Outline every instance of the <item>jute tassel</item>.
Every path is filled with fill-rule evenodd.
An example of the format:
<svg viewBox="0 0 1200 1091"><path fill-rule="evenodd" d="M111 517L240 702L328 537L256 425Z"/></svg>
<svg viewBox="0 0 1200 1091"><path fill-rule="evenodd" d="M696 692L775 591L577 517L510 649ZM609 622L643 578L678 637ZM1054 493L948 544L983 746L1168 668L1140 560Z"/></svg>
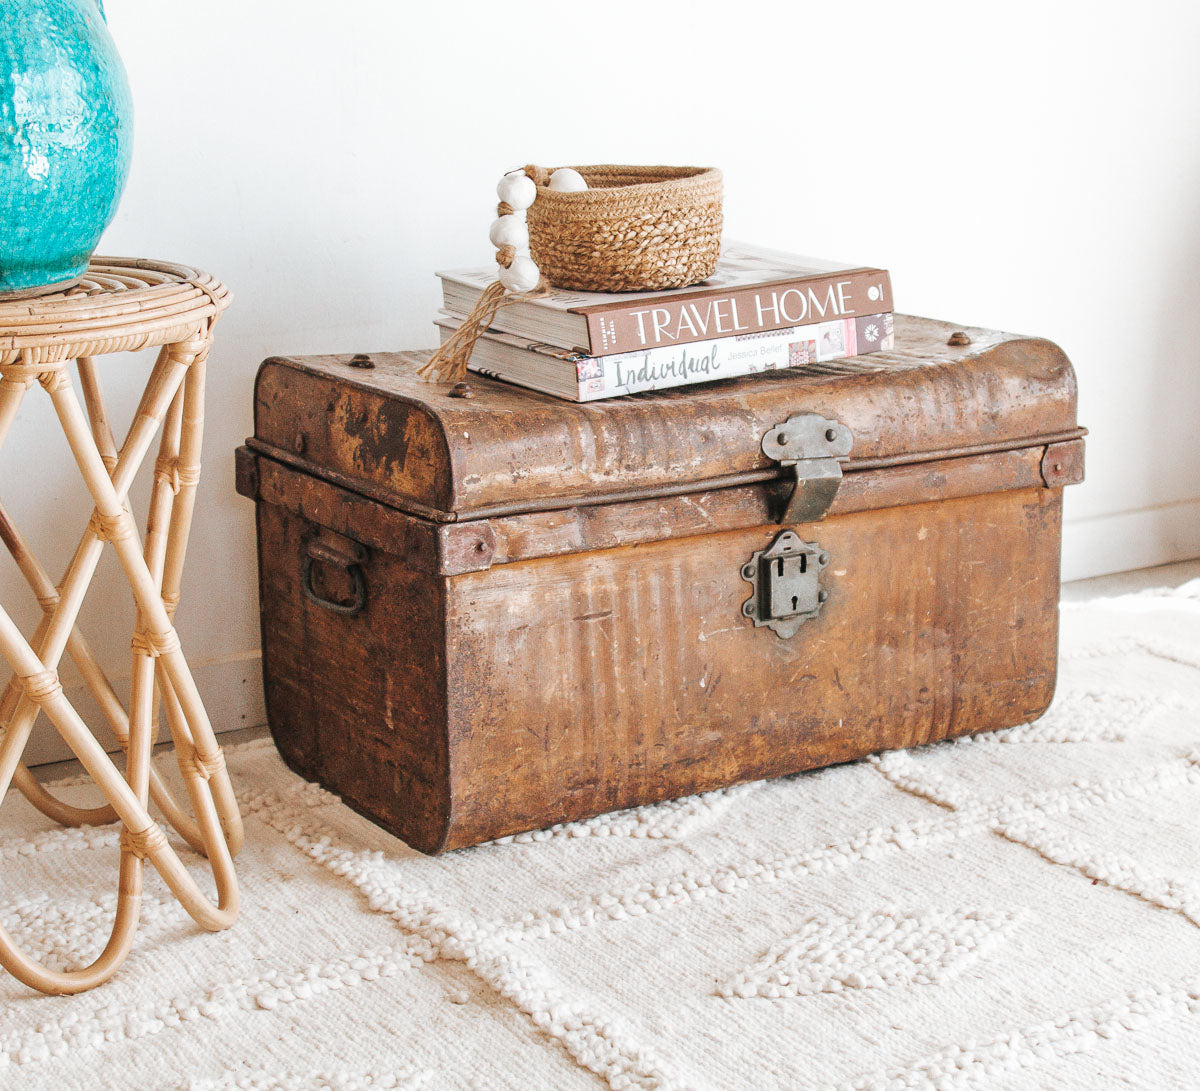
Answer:
<svg viewBox="0 0 1200 1091"><path fill-rule="evenodd" d="M550 286L527 256L521 259L527 269L537 275L537 285L530 291L512 292L499 280L486 288L462 324L433 354L427 363L418 370L418 375L429 381L460 382L465 379L469 360L478 339L489 326L501 307L523 300L537 298L545 294ZM532 204L536 191L524 193L524 203L518 203L515 197L510 197L514 204L506 203L503 190L496 214L502 218L514 214L514 205L522 209ZM509 270L517 256L517 250L512 245L501 245L495 256L500 270ZM534 166L524 167L523 174L536 186L546 184L548 172ZM501 181L501 186L518 172L513 172ZM527 191L532 189L529 183L520 178Z"/></svg>
<svg viewBox="0 0 1200 1091"><path fill-rule="evenodd" d="M544 283L532 292L519 295L510 294L498 280L486 288L465 320L418 371L418 375L427 380L457 383L465 379L470 358L477 340L491 324L497 311L504 306L541 295L546 289Z"/></svg>

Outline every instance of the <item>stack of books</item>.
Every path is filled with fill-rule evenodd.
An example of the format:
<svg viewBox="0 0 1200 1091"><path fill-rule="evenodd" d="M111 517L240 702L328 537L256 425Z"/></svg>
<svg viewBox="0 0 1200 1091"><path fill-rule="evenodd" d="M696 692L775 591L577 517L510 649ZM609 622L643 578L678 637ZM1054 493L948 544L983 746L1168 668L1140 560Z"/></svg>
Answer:
<svg viewBox="0 0 1200 1091"><path fill-rule="evenodd" d="M582 402L787 368L819 365L893 347L892 291L886 270L807 259L743 244L726 243L714 277L685 289L615 294L559 291L502 307L476 345L469 364L470 370L569 400ZM495 268L441 273L444 307L437 319L443 341L450 336L497 274Z"/></svg>

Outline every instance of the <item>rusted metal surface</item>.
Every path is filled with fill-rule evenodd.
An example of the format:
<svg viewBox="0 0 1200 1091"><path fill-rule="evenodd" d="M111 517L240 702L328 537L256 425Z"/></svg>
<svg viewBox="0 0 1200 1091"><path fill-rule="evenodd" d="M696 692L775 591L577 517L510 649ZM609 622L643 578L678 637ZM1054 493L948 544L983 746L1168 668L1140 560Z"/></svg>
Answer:
<svg viewBox="0 0 1200 1091"><path fill-rule="evenodd" d="M759 446L765 433L794 412L818 412L847 424L856 439L851 462L926 453L1060 433L1075 428L1076 396L1074 375L1063 352L1050 342L971 328L969 346L946 345L952 325L897 315L895 350L871 358L882 369L857 375L817 375L790 371L586 404L570 403L474 375L471 400L448 399L446 385L425 383L414 375L422 354L374 354L370 373L350 368L348 355L267 360L256 385L256 440L272 450L290 451L297 435L305 437L305 461L359 491L372 491L413 512L450 521L462 514L516 504L543 509L551 498L617 494L627 489L677 488L751 471L776 471Z"/></svg>
<svg viewBox="0 0 1200 1091"><path fill-rule="evenodd" d="M1061 487L1082 482L1084 478L1084 445L1081 438L1047 445L1041 467L1044 483L1049 487Z"/></svg>
<svg viewBox="0 0 1200 1091"><path fill-rule="evenodd" d="M523 829L856 758L866 753L1021 723L1039 715L1053 696L1056 666L1060 492L1041 488L835 517L794 528L801 538L818 542L832 557L822 583L831 592L820 616L785 640L741 617L744 560L772 540L774 527L559 557L452 578L447 584L451 782L456 786L445 846L467 845Z"/></svg>
<svg viewBox="0 0 1200 1091"><path fill-rule="evenodd" d="M235 488L239 494L253 501L257 501L259 497L259 482L258 459L254 452L245 446L241 446L235 452Z"/></svg>
<svg viewBox="0 0 1200 1091"><path fill-rule="evenodd" d="M541 500L488 505L455 513L441 511L398 497L389 490L326 468L251 437L239 451L240 458L260 454L274 461L386 505L437 523L469 522L521 514L559 511L582 506L589 507L689 495L753 484L793 481L789 468L777 467L734 474L677 485L660 485L649 488L629 487L613 493L595 492L584 497L552 496ZM853 473L898 466L911 466L994 453L1004 453L1083 438L1087 429L1077 428L1046 437L1017 437L994 443L857 460L846 472Z"/></svg>
<svg viewBox="0 0 1200 1091"><path fill-rule="evenodd" d="M959 734L1010 726L1037 716L1054 694L1061 491L1038 488L842 515L795 529L830 552L824 611L788 641L743 619L742 562L772 539L774 526L557 556L448 578L375 548L364 566L368 593L363 613L345 618L306 600L300 589L298 562L315 527L274 504L261 504L264 668L271 731L287 763L424 852L459 847L513 832L760 777L778 775Z"/></svg>
<svg viewBox="0 0 1200 1091"><path fill-rule="evenodd" d="M238 453L238 490L257 499L265 680L271 732L288 764L423 851L432 852L619 808L1028 720L1049 704L1055 681L1062 486L1083 475L1073 372L1050 343L970 329L971 346L946 346L954 327L909 318L887 371L830 381L789 373L579 407L473 377L470 401L402 375L400 357L374 354L374 370L350 369L344 357L267 362L259 374L256 438ZM855 433L853 455L826 519L786 527L830 556L820 573L821 611L785 638L743 616L745 563L782 530L771 519L790 484L759 450L764 433L793 412L811 410L847 423Z"/></svg>
<svg viewBox="0 0 1200 1091"><path fill-rule="evenodd" d="M318 527L266 499L258 506L258 523L264 684L270 729L280 753L293 770L342 794L349 805L392 829L419 850L433 853L442 849L451 801L446 702L446 650L440 637L445 617L446 582L432 578L419 550L409 552L402 541L396 554L372 548L363 566L366 590L364 608L354 616L334 612L312 601L302 590L303 563ZM346 595L346 588L321 587L319 592L335 600Z"/></svg>
<svg viewBox="0 0 1200 1091"><path fill-rule="evenodd" d="M523 560L760 526L772 522L781 494L791 487L786 479L773 478L689 493L436 525L338 486L242 447L238 449L239 493L277 505L374 548L409 555L418 541L426 557L433 556L437 575L454 575ZM1026 488L1044 483L1046 446L884 467L874 472L861 471L846 475L830 510L833 515Z"/></svg>

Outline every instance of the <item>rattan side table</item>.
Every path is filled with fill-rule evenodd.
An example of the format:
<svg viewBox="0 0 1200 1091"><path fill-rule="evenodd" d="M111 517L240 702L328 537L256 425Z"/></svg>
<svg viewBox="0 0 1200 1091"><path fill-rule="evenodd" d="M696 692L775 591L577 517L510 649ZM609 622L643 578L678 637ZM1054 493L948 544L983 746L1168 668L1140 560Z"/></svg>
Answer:
<svg viewBox="0 0 1200 1091"><path fill-rule="evenodd" d="M107 946L89 967L67 971L49 970L24 953L0 926L0 965L34 989L55 994L82 992L111 978L130 950L138 924L144 859L150 861L198 925L211 931L225 929L237 919L238 893L232 858L242 846L242 822L222 756L173 624L200 469L205 371L214 323L231 301L228 289L208 274L166 262L96 257L84 278L69 290L33 299L0 303L0 446L6 437L24 397L37 384L47 392L95 506L63 579L56 586L0 504L0 535L44 611L36 632L28 641L0 605L0 651L14 672L0 700L0 800L12 783L46 815L67 825L123 823L117 909ZM122 705L75 623L106 541L113 545L138 606L128 710ZM69 805L42 788L20 761L38 711L45 713L109 801L105 806L88 810ZM96 356L161 347L127 436L118 448L108 420ZM56 671L64 651L75 661L127 756L122 775L63 693ZM160 699L188 795L190 814L171 794L150 763ZM215 905L197 886L147 808L151 798L174 829L209 860L217 891ZM143 541L127 500L128 490L162 425ZM77 371L83 406L76 395L71 370Z"/></svg>

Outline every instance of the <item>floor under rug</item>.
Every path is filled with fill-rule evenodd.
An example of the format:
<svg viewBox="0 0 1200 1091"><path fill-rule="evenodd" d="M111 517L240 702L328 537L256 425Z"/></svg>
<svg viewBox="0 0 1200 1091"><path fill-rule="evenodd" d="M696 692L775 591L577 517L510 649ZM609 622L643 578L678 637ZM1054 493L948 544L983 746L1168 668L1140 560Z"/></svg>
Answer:
<svg viewBox="0 0 1200 1091"><path fill-rule="evenodd" d="M43 998L0 976L0 1089L334 1088L511 1089L638 1088L777 1091L813 1088L1159 1089L1200 1084L1200 580L1176 588L1064 606L1060 693L1046 718L1018 729L641 809L433 859L421 857L287 771L264 739L229 754L247 821L241 922L222 935L199 934L156 876L149 875L142 930L125 968L110 985L75 998ZM30 950L61 965L86 960L103 940L115 905L116 829L60 831L11 792L0 815L0 921ZM93 797L84 784L63 789L80 802Z"/></svg>

